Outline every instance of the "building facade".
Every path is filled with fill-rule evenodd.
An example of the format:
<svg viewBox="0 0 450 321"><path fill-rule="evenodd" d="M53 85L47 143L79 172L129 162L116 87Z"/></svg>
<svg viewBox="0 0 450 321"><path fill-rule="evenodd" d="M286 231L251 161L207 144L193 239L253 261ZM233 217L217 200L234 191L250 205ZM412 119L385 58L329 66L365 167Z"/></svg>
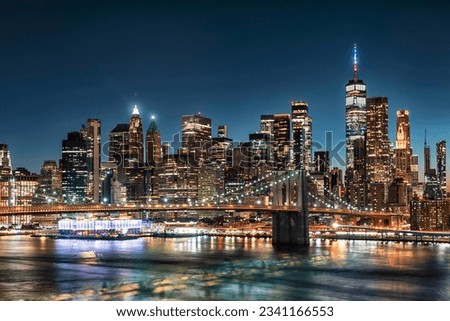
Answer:
<svg viewBox="0 0 450 321"><path fill-rule="evenodd" d="M440 231L446 231L450 230L450 204L448 199L433 200L427 199L420 199L416 198L411 201L410 210L410 214L411 230Z"/></svg>
<svg viewBox="0 0 450 321"><path fill-rule="evenodd" d="M446 142L447 141L443 140L436 144L436 162L437 168L436 166L437 181L439 184L442 192L443 198L447 198L447 191L446 186L447 182L446 175L447 177L446 170Z"/></svg>
<svg viewBox="0 0 450 321"><path fill-rule="evenodd" d="M62 145L61 171L62 179L62 198L64 203L69 204L79 204L86 203L87 192L88 188L88 177L87 152L87 145L82 133L78 132L71 132L67 134L67 139L63 140Z"/></svg>
<svg viewBox="0 0 450 321"><path fill-rule="evenodd" d="M293 101L291 105L292 133L293 147L293 153L294 169L303 169L309 172L313 170L311 165L312 159L312 119L309 113L309 107L307 103L303 101Z"/></svg>
<svg viewBox="0 0 450 321"><path fill-rule="evenodd" d="M366 130L366 85L362 80L358 78L358 54L356 44L353 50L353 79L349 80L345 87L346 99L345 101L346 111L345 115L346 119L346 160L347 172L353 171L355 167L355 146L354 141L364 139Z"/></svg>
<svg viewBox="0 0 450 321"><path fill-rule="evenodd" d="M291 119L290 114L273 114L274 121L273 126L274 156L275 166L277 170L284 170L288 168L291 162Z"/></svg>
<svg viewBox="0 0 450 321"><path fill-rule="evenodd" d="M388 187L391 182L393 177L392 172L391 144L388 135L388 97L374 97L366 99L367 107L367 124L365 150L366 165L365 170L365 174L367 185L367 207L377 210L384 210L386 206L386 202L388 191Z"/></svg>
<svg viewBox="0 0 450 321"><path fill-rule="evenodd" d="M181 146L179 153L182 155L189 155L188 160L191 165L194 166L205 161L208 155L207 150L211 144L212 136L211 119L204 117L199 114L195 115L186 115L182 116L182 121L181 125L182 129Z"/></svg>
<svg viewBox="0 0 450 321"><path fill-rule="evenodd" d="M88 178L88 187L86 199L86 202L98 204L100 201L100 193L101 184L100 177L101 155L101 121L98 119L87 119L87 125L82 127L81 132L86 142L87 156Z"/></svg>

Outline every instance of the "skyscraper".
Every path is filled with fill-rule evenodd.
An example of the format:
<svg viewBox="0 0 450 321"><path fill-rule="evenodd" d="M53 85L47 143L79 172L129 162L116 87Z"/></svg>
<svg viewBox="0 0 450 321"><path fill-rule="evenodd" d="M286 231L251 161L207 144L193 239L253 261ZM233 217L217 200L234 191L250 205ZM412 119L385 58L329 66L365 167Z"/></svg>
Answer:
<svg viewBox="0 0 450 321"><path fill-rule="evenodd" d="M260 118L260 132L263 134L268 134L271 141L273 140L274 132L274 115L261 115Z"/></svg>
<svg viewBox="0 0 450 321"><path fill-rule="evenodd" d="M411 158L411 185L413 189L413 193L417 191L419 183L419 164L418 155L412 155Z"/></svg>
<svg viewBox="0 0 450 321"><path fill-rule="evenodd" d="M389 206L395 211L400 211L407 214L409 204L412 197L412 177L411 173L412 165L412 153L410 135L410 129L409 110L397 110L396 137L396 144L394 152L394 167L395 169L394 180L390 187L389 194Z"/></svg>
<svg viewBox="0 0 450 321"><path fill-rule="evenodd" d="M152 116L151 121L146 133L146 156L147 164L153 167L160 165L162 156L161 141L161 137L159 129L157 127L154 116Z"/></svg>
<svg viewBox="0 0 450 321"><path fill-rule="evenodd" d="M143 133L142 122L137 105L135 105L131 116L129 122L129 167L135 168L143 166L144 161L144 146Z"/></svg>
<svg viewBox="0 0 450 321"><path fill-rule="evenodd" d="M275 165L277 170L283 170L287 169L291 161L290 156L291 149L290 114L274 114L273 116L274 120L273 124L274 142L274 155Z"/></svg>
<svg viewBox="0 0 450 321"><path fill-rule="evenodd" d="M220 166L226 169L232 165L232 150L233 140L226 135L228 135L227 126L225 125L218 125L218 133L217 137L212 138L212 141L210 151L211 160L216 162Z"/></svg>
<svg viewBox="0 0 450 321"><path fill-rule="evenodd" d="M305 169L307 172L312 170L311 162L312 156L312 120L308 112L308 104L303 101L293 101L291 104L292 126L293 152L295 169Z"/></svg>
<svg viewBox="0 0 450 321"><path fill-rule="evenodd" d="M5 176L12 175L11 158L9 149L7 144L0 144L0 176Z"/></svg>
<svg viewBox="0 0 450 321"><path fill-rule="evenodd" d="M367 195L368 199L368 206L377 210L385 209L388 190L388 186L392 181L392 175L391 148L388 133L388 97L374 97L372 98L367 98L367 114L366 149L366 179L368 186L368 191Z"/></svg>
<svg viewBox="0 0 450 321"><path fill-rule="evenodd" d="M126 161L127 166L125 169L126 179L125 184L127 195L127 201L130 202L140 203L145 201L146 191L147 191L145 183L146 181L146 174L144 164L144 140L142 122L137 105L135 105L129 121L129 127L128 158Z"/></svg>
<svg viewBox="0 0 450 321"><path fill-rule="evenodd" d="M85 126L80 130L86 143L87 155L88 179L87 202L98 203L100 202L100 184L101 186L100 177L101 153L101 121L98 119L87 119L87 126Z"/></svg>
<svg viewBox="0 0 450 321"><path fill-rule="evenodd" d="M425 129L425 133L424 150L424 173L425 181L429 178L431 166L430 163L430 149L428 145L427 146L427 141L426 139L427 133Z"/></svg>
<svg viewBox="0 0 450 321"><path fill-rule="evenodd" d="M211 119L204 117L199 114L195 115L186 115L182 116L182 144L180 154L191 156L187 159L192 165L203 160L206 155L206 149L211 143L212 136Z"/></svg>
<svg viewBox="0 0 450 321"><path fill-rule="evenodd" d="M352 171L354 168L354 141L360 139L364 139L366 128L366 86L362 79L358 79L358 55L356 43L353 49L353 78L347 83L346 87L346 159L347 171Z"/></svg>
<svg viewBox="0 0 450 321"><path fill-rule="evenodd" d="M115 128L109 133L109 146L108 150L109 154L109 161L115 163L117 167L117 180L124 185L125 181L125 168L128 167L129 151L129 124L117 124Z"/></svg>
<svg viewBox="0 0 450 321"><path fill-rule="evenodd" d="M442 192L442 198L446 198L447 194L446 187L446 142L447 141L443 140L436 144L437 172L437 180L440 185Z"/></svg>
<svg viewBox="0 0 450 321"><path fill-rule="evenodd" d="M410 135L410 129L409 110L398 110L397 113L396 140L396 145L394 158L395 172L395 178L403 178L403 180L407 185L411 185L411 159L412 153Z"/></svg>
<svg viewBox="0 0 450 321"><path fill-rule="evenodd" d="M81 132L71 132L67 134L67 139L62 141L62 157L61 161L62 183L62 195L64 203L75 204L85 203L86 199L88 183L87 149L85 140Z"/></svg>
<svg viewBox="0 0 450 321"><path fill-rule="evenodd" d="M151 198L156 200L158 196L158 176L157 178L158 169L162 164L162 156L161 137L160 132L157 127L154 116L152 116L150 124L147 130L146 137L146 161L150 169L149 168L150 179L149 194Z"/></svg>
<svg viewBox="0 0 450 321"><path fill-rule="evenodd" d="M58 167L56 161L52 160L45 160L41 168L40 175L38 181L38 187L35 193L34 204L44 204L55 203L59 201L61 194L61 171Z"/></svg>
<svg viewBox="0 0 450 321"><path fill-rule="evenodd" d="M317 172L324 173L329 172L330 168L330 164L329 153L328 151L316 151L314 154L314 164L315 162L314 170Z"/></svg>

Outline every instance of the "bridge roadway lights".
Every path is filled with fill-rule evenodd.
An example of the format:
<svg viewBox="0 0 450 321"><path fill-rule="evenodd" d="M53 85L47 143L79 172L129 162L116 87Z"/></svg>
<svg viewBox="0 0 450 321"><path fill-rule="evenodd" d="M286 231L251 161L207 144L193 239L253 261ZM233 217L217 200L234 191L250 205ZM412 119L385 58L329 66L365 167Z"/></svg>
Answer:
<svg viewBox="0 0 450 321"><path fill-rule="evenodd" d="M299 212L276 212L272 213L272 244L279 244L309 245L308 207L307 204L307 190L306 173L302 170L297 170L293 171L282 171L276 172L274 179L278 184L274 185L274 206L294 205L298 206Z"/></svg>

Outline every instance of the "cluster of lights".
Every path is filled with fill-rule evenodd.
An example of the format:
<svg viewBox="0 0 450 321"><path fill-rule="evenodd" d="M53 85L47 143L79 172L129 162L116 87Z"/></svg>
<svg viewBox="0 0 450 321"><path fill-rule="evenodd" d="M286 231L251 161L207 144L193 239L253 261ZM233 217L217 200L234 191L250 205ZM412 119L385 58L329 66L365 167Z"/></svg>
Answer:
<svg viewBox="0 0 450 321"><path fill-rule="evenodd" d="M242 199L246 196L254 195L256 193L261 192L268 189L271 185L267 185L263 187L258 188L249 192L244 193L244 190L255 185L264 181L270 178L274 174L271 172L260 178L254 180L244 185L231 190L225 193L219 194L212 197L203 201L203 204L211 202L214 202L214 204L230 202L234 199L240 203L242 203ZM238 196L228 196L234 194L240 192L242 193ZM213 200L216 199L216 201Z"/></svg>
<svg viewBox="0 0 450 321"><path fill-rule="evenodd" d="M270 173L259 179L254 180L240 188L238 188L227 193L222 193L216 197L220 199L213 203L215 204L222 203L226 203L234 201L237 201L238 204L242 204L244 198L250 196L254 196L255 194L259 194L266 191L272 187L285 182L288 179L297 175L297 173L285 174L283 178L279 177L273 181L269 181L266 185L247 192L243 192L237 196L233 196L226 198L221 198L221 197L244 190L245 188L250 187L273 176L273 173ZM261 201L257 201L258 204Z"/></svg>
<svg viewBox="0 0 450 321"><path fill-rule="evenodd" d="M339 197L337 194L330 190L325 186L324 187L324 191L333 197L333 199L339 201L343 206L344 207L350 210L363 210L368 211L368 210L372 211L372 208L367 208L361 209L355 206L353 206L349 203ZM335 206L331 203L327 203L323 200L319 199L314 195L310 194L308 195L312 197L315 199L320 201L329 208ZM307 175L316 185L317 187L317 180L308 173Z"/></svg>

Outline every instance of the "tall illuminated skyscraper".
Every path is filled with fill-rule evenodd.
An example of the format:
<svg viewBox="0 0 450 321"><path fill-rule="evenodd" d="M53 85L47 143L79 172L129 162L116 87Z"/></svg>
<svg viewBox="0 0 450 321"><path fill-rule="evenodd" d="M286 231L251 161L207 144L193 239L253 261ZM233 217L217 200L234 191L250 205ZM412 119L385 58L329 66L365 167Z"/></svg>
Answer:
<svg viewBox="0 0 450 321"><path fill-rule="evenodd" d="M144 146L143 133L142 122L137 105L135 105L129 122L129 167L135 168L143 165L144 161Z"/></svg>
<svg viewBox="0 0 450 321"><path fill-rule="evenodd" d="M389 194L388 198L389 206L394 212L399 211L404 213L408 213L408 209L412 195L412 175L411 171L412 167L412 154L410 130L409 110L397 110L396 135L396 142L394 152L394 167L395 171L393 183L389 186Z"/></svg>
<svg viewBox="0 0 450 321"><path fill-rule="evenodd" d="M430 173L431 166L430 163L430 148L427 144L427 140L426 139L427 133L425 129L424 153L424 174L425 180L428 180Z"/></svg>
<svg viewBox="0 0 450 321"><path fill-rule="evenodd" d="M117 178L120 183L125 183L125 169L128 165L129 153L129 124L123 124L117 124L115 128L109 133L109 146L108 150L109 154L109 161L115 163L117 171Z"/></svg>
<svg viewBox="0 0 450 321"><path fill-rule="evenodd" d="M291 141L290 122L291 124L290 114L273 114L274 121L273 125L274 139L274 153L275 165L277 170L286 170L290 162L291 145Z"/></svg>
<svg viewBox="0 0 450 321"><path fill-rule="evenodd" d="M271 141L273 140L274 130L274 115L261 115L260 118L260 131L262 134L266 134L269 135L269 140Z"/></svg>
<svg viewBox="0 0 450 321"><path fill-rule="evenodd" d="M12 170L10 152L7 144L0 144L0 176L5 176L12 175Z"/></svg>
<svg viewBox="0 0 450 321"><path fill-rule="evenodd" d="M160 165L162 156L161 141L161 137L159 129L157 127L154 116L152 116L151 121L146 133L146 155L147 155L146 159L148 164L153 167Z"/></svg>
<svg viewBox="0 0 450 321"><path fill-rule="evenodd" d="M101 154L101 121L98 119L87 119L87 126L83 126L80 131L86 141L87 155L88 179L87 202L98 203L100 202L100 176Z"/></svg>
<svg viewBox="0 0 450 321"><path fill-rule="evenodd" d="M308 104L303 101L294 101L291 103L292 121L292 130L294 165L296 169L305 169L307 172L312 170L311 164L312 158L312 120L308 112Z"/></svg>
<svg viewBox="0 0 450 321"><path fill-rule="evenodd" d="M162 156L161 137L159 129L157 127L154 116L152 116L150 124L147 130L146 137L146 161L149 167L150 182L149 184L149 194L152 199L157 199L158 187L158 175L157 175L159 167L162 165Z"/></svg>
<svg viewBox="0 0 450 321"><path fill-rule="evenodd" d="M392 181L392 175L391 148L388 133L388 97L374 97L372 98L367 98L367 120L366 143L366 178L368 185L368 206L377 210L381 210L385 208L387 196L388 186Z"/></svg>
<svg viewBox="0 0 450 321"><path fill-rule="evenodd" d="M411 158L412 154L411 143L410 129L409 110L397 110L396 143L394 158L395 172L395 178L403 178L403 182L407 184L407 185L411 185Z"/></svg>
<svg viewBox="0 0 450 321"><path fill-rule="evenodd" d="M359 67L358 64L358 52L356 43L353 48L353 79L349 80L345 87L346 97L345 106L346 104L346 165L345 184L347 188L347 197L351 205L359 208L363 208L367 207L367 185L365 176L366 156L365 140L366 128L366 85L358 76Z"/></svg>
<svg viewBox="0 0 450 321"><path fill-rule="evenodd" d="M204 117L199 114L195 115L186 115L182 116L182 140L181 153L179 154L186 155L190 155L189 161L198 162L206 156L206 149L211 143L212 136L211 119Z"/></svg>
<svg viewBox="0 0 450 321"><path fill-rule="evenodd" d="M62 183L62 195L64 203L75 204L85 203L87 194L88 182L87 150L87 145L82 133L78 132L69 132L67 138L68 139L62 141L62 157L61 161Z"/></svg>
<svg viewBox="0 0 450 321"><path fill-rule="evenodd" d="M346 159L347 171L351 171L355 168L354 141L364 139L366 128L366 85L362 80L358 78L358 51L355 43L353 50L353 78L347 84L345 88L346 94Z"/></svg>
<svg viewBox="0 0 450 321"><path fill-rule="evenodd" d="M446 198L447 194L446 189L446 142L447 141L443 140L436 144L437 172L437 180L440 185L442 192L443 198Z"/></svg>

